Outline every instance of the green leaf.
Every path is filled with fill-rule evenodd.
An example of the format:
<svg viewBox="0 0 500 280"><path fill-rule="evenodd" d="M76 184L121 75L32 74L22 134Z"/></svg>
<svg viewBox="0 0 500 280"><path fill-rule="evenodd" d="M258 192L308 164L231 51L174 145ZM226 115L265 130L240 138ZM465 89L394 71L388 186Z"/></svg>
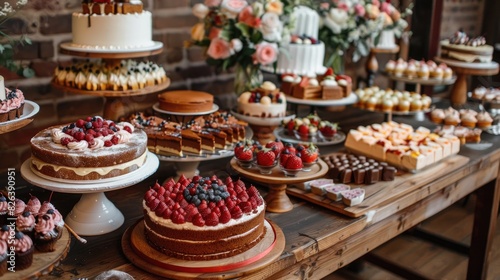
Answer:
<svg viewBox="0 0 500 280"><path fill-rule="evenodd" d="M237 29L241 31L242 35L245 37L250 37L250 27L247 25L242 23L238 23L235 25Z"/></svg>

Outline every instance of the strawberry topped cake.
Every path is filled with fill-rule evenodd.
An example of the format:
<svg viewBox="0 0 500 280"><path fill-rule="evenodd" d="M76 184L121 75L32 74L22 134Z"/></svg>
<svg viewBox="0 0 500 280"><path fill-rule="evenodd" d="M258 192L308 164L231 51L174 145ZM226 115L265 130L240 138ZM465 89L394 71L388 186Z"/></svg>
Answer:
<svg viewBox="0 0 500 280"><path fill-rule="evenodd" d="M127 122L115 123L109 120L105 120L100 116L88 117L66 125L50 127L36 134L31 140L31 149L32 153L31 164L33 170L49 177L73 180L92 180L115 177L129 173L139 168L145 163L147 154L147 135L141 130L135 130L133 125Z"/></svg>
<svg viewBox="0 0 500 280"><path fill-rule="evenodd" d="M263 200L257 189L253 186L247 187L241 180L233 181L229 176L223 181L215 176L205 177L196 176L192 178L187 178L182 175L176 183L173 178L161 185L157 184L146 192L143 200L145 235L151 246L169 256L186 260L211 260L231 257L251 249L264 237L267 229L264 225L265 205Z"/></svg>

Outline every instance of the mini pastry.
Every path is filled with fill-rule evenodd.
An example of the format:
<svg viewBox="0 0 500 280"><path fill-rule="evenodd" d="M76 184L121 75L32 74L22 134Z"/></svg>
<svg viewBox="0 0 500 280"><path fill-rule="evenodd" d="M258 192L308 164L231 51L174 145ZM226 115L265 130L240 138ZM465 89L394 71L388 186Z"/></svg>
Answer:
<svg viewBox="0 0 500 280"><path fill-rule="evenodd" d="M418 78L424 79L428 79L430 74L429 67L425 64L424 64L418 69L417 74Z"/></svg>
<svg viewBox="0 0 500 280"><path fill-rule="evenodd" d="M445 118L445 114L443 109L434 109L431 113L430 115L431 121L437 124L441 124L444 120Z"/></svg>
<svg viewBox="0 0 500 280"><path fill-rule="evenodd" d="M34 237L35 245L38 250L42 252L51 252L55 251L55 245L62 235L62 231L56 230L55 222L51 215L47 214L37 216L37 221L35 227Z"/></svg>
<svg viewBox="0 0 500 280"><path fill-rule="evenodd" d="M451 125L455 126L459 124L460 123L460 119L458 115L453 114L449 114L445 117L444 122L444 124L447 125Z"/></svg>
<svg viewBox="0 0 500 280"><path fill-rule="evenodd" d="M401 100L399 103L398 107L398 111L404 112L408 112L410 109L410 101L406 100Z"/></svg>
<svg viewBox="0 0 500 280"><path fill-rule="evenodd" d="M422 101L418 99L413 99L415 100L411 101L410 106L410 111L420 111L422 108Z"/></svg>
<svg viewBox="0 0 500 280"><path fill-rule="evenodd" d="M461 114L461 125L465 126L466 127L474 128L476 126L477 122L477 120L474 114L471 113Z"/></svg>
<svg viewBox="0 0 500 280"><path fill-rule="evenodd" d="M389 74L394 74L395 69L396 65L396 62L394 60L390 60L386 63L385 67L385 71Z"/></svg>
<svg viewBox="0 0 500 280"><path fill-rule="evenodd" d="M33 259L34 248L32 239L27 235L26 235L21 232L16 232L14 236L13 246L14 248L16 265L15 268L17 270L22 270L27 268L31 266Z"/></svg>
<svg viewBox="0 0 500 280"><path fill-rule="evenodd" d="M361 188L356 188L354 189L348 190L341 192L342 198L343 203L347 205L348 206L354 206L359 204L364 200L365 194L365 190Z"/></svg>
<svg viewBox="0 0 500 280"><path fill-rule="evenodd" d="M7 258L8 260L7 252L8 246L6 241L2 240L0 240L0 277L4 275L7 271Z"/></svg>
<svg viewBox="0 0 500 280"><path fill-rule="evenodd" d="M350 190L350 186L343 184L332 184L325 186L324 189L328 198L334 201L340 201L342 198L341 192L348 190Z"/></svg>
<svg viewBox="0 0 500 280"><path fill-rule="evenodd" d="M493 120L489 113L485 111L478 113L477 117L476 115L477 121L477 127L480 128L487 128L491 126L493 121Z"/></svg>
<svg viewBox="0 0 500 280"><path fill-rule="evenodd" d="M31 237L35 226L35 219L33 215L28 211L24 211L21 215L17 217L16 224L16 230L22 232L27 235Z"/></svg>

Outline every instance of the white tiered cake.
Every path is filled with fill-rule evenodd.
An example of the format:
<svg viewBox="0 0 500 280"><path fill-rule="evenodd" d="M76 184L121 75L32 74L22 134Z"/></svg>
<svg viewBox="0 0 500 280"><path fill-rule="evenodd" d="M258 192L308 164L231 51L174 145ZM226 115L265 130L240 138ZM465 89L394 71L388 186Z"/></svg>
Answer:
<svg viewBox="0 0 500 280"><path fill-rule="evenodd" d="M319 14L314 10L305 6L299 6L294 9L293 16L295 23L295 27L292 33L292 39L290 44L283 46L278 58L276 70L277 73L287 73L301 75L310 75L323 74L326 68L323 66L325 51L325 47L324 43L318 40ZM273 66L265 66L263 70L274 71Z"/></svg>

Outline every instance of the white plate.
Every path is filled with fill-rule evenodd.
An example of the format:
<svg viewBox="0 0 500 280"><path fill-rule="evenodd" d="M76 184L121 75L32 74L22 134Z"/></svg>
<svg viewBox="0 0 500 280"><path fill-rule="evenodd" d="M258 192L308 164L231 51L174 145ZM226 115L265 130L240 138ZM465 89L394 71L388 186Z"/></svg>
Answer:
<svg viewBox="0 0 500 280"><path fill-rule="evenodd" d="M357 94L351 93L348 97L341 99L324 100L320 99L305 99L297 98L287 95L286 96L287 102L289 103L302 105L319 106L339 106L350 105L356 103L358 99L356 95Z"/></svg>
<svg viewBox="0 0 500 280"><path fill-rule="evenodd" d="M205 115L210 114L217 111L219 108L220 107L216 104L213 104L212 108L210 110L201 112L194 112L188 113L176 112L168 111L160 109L159 104L160 103L156 103L153 105L153 109L157 112L171 115L184 116L194 116Z"/></svg>
<svg viewBox="0 0 500 280"><path fill-rule="evenodd" d="M344 132L340 131L337 131L337 134L333 136L334 137L330 140L325 139L320 136L318 131L318 136L310 138L309 140L305 141L298 138L297 137L286 134L285 128L281 127L278 128L274 130L274 135L279 139L285 142L288 142L296 144L303 143L312 143L318 146L326 146L341 143L345 140L346 136Z"/></svg>
<svg viewBox="0 0 500 280"><path fill-rule="evenodd" d="M131 53L149 51L154 51L162 48L164 43L160 42L154 41L152 46L143 47L130 49L103 49L105 48L98 49L90 47L83 47L79 45L75 44L71 42L61 43L60 46L63 49L70 51L82 52L93 53Z"/></svg>
<svg viewBox="0 0 500 280"><path fill-rule="evenodd" d="M21 167L21 174L23 178L30 183L37 186L50 190L65 193L90 193L108 191L124 188L140 182L154 173L158 169L159 163L159 159L155 154L148 152L147 158L145 164L135 171L124 175L113 178L115 180L78 180L70 181L70 183L57 181L56 177L49 179L39 176L31 170L31 160L29 159L24 162Z"/></svg>
<svg viewBox="0 0 500 280"><path fill-rule="evenodd" d="M32 101L26 100L24 101L25 105L24 106L23 113L20 117L13 120L8 121L0 123L0 126L2 126L10 124L26 119L33 117L35 115L39 112L39 105Z"/></svg>
<svg viewBox="0 0 500 280"><path fill-rule="evenodd" d="M246 122L253 125L270 126L275 126L280 125L283 121L288 120L295 118L295 115L289 115L284 117L278 118L264 118L248 116L241 114L238 113L233 110L231 110L231 114L232 114L237 118Z"/></svg>

